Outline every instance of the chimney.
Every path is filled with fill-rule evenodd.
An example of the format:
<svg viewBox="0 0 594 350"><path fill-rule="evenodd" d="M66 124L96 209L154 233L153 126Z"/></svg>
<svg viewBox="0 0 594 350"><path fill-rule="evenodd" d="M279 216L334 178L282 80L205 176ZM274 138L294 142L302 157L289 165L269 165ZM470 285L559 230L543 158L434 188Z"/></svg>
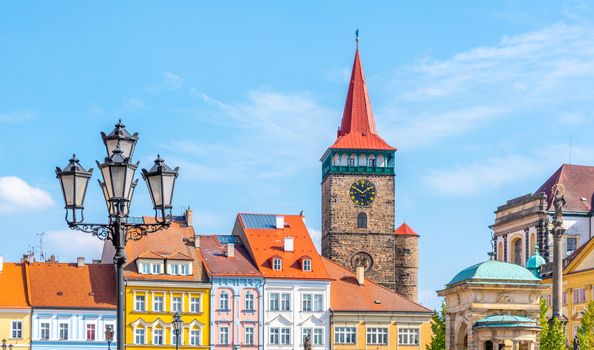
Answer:
<svg viewBox="0 0 594 350"><path fill-rule="evenodd" d="M197 234L195 234L194 237L194 247L196 248L200 248L200 236Z"/></svg>
<svg viewBox="0 0 594 350"><path fill-rule="evenodd" d="M363 286L365 281L364 270L365 268L362 266L358 266L356 269L356 275L357 281L360 286Z"/></svg>
<svg viewBox="0 0 594 350"><path fill-rule="evenodd" d="M276 216L276 229L284 229L285 224L284 220L284 216Z"/></svg>
<svg viewBox="0 0 594 350"><path fill-rule="evenodd" d="M192 210L188 207L185 212L184 216L185 216L186 225L188 226L192 226Z"/></svg>
<svg viewBox="0 0 594 350"><path fill-rule="evenodd" d="M284 251L287 252L293 252L294 250L294 238L292 237L285 237L284 240Z"/></svg>
<svg viewBox="0 0 594 350"><path fill-rule="evenodd" d="M0 256L0 274L3 270L4 257L2 256Z"/></svg>
<svg viewBox="0 0 594 350"><path fill-rule="evenodd" d="M85 263L85 258L83 257L77 257L77 267L84 267Z"/></svg>
<svg viewBox="0 0 594 350"><path fill-rule="evenodd" d="M233 243L230 243L226 245L226 256L229 257L234 257L235 250L234 245Z"/></svg>

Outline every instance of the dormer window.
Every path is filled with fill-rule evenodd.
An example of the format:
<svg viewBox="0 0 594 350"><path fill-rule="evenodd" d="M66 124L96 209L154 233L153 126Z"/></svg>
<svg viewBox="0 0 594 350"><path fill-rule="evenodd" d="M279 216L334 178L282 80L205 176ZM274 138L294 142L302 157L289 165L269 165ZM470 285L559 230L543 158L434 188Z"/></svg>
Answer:
<svg viewBox="0 0 594 350"><path fill-rule="evenodd" d="M153 274L160 274L161 272L161 265L157 263L153 264L151 264L151 269Z"/></svg>
<svg viewBox="0 0 594 350"><path fill-rule="evenodd" d="M168 267L168 273L171 275L190 275L191 273L190 268L190 264L185 262L174 262L170 261L167 263Z"/></svg>
<svg viewBox="0 0 594 350"><path fill-rule="evenodd" d="M276 257L272 259L272 266L273 270L280 271L282 270L282 259L278 257Z"/></svg>
<svg viewBox="0 0 594 350"><path fill-rule="evenodd" d="M303 258L302 265L302 270L306 272L311 272L312 270L312 260L308 258L304 259Z"/></svg>
<svg viewBox="0 0 594 350"><path fill-rule="evenodd" d="M141 265L141 273L144 274L148 274L150 273L149 268L150 270L150 265L147 263L143 263L139 265Z"/></svg>

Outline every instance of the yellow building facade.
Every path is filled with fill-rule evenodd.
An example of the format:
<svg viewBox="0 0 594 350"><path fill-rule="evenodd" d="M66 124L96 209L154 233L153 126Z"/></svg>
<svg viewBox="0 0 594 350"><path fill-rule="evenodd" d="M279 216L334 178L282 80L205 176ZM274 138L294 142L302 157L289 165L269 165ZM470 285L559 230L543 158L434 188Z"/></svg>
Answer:
<svg viewBox="0 0 594 350"><path fill-rule="evenodd" d="M594 240L590 239L575 255L568 258L568 262L563 271L563 292L562 311L563 315L567 317L568 321L566 329L566 333L567 339L572 340L577 332L577 330L581 323L582 313L586 308L587 303L594 300L593 296L594 290L593 286L594 282ZM544 296L547 301L549 308L552 304L551 289ZM552 285L552 280L549 278L543 280L543 283Z"/></svg>
<svg viewBox="0 0 594 350"><path fill-rule="evenodd" d="M209 348L210 331L209 322L210 307L209 298L210 289L208 284L172 282L162 282L128 281L126 289L126 347L132 349L153 349L157 346L161 349L175 349L175 337L173 331L172 322L175 311L179 312L183 322L182 331L180 335L180 348L205 349Z"/></svg>
<svg viewBox="0 0 594 350"><path fill-rule="evenodd" d="M23 263L4 263L2 257L0 257L0 285L7 286L11 288L4 288L0 294L0 345L5 344L7 348L12 345L13 349L30 349L31 339L31 310L26 288L25 276Z"/></svg>
<svg viewBox="0 0 594 350"><path fill-rule="evenodd" d="M362 349L385 350L402 349L400 350L415 349L425 349L426 345L430 343L432 334L430 324L426 319L425 315L396 316L387 314L386 315L367 313L334 313L331 331L331 349L336 350L355 350ZM384 333L385 329L387 341L383 342Z"/></svg>

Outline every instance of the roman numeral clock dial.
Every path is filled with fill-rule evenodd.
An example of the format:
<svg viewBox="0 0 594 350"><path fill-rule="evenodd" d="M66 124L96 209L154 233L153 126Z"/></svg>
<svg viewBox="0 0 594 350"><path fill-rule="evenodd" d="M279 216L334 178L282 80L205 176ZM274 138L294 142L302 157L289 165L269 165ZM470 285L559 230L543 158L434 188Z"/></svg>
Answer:
<svg viewBox="0 0 594 350"><path fill-rule="evenodd" d="M352 201L357 205L362 206L366 206L371 204L374 200L376 196L376 189L375 185L371 182L367 180L358 180L350 186L349 194Z"/></svg>

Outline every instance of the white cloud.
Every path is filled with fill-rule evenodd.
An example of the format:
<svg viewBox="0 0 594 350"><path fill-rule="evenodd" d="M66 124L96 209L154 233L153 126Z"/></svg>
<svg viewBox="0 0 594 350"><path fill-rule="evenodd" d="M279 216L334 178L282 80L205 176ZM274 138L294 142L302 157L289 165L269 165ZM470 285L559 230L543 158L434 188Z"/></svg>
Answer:
<svg viewBox="0 0 594 350"><path fill-rule="evenodd" d="M25 122L29 121L33 119L35 115L32 111L26 110L15 110L17 111L13 111L0 113L0 123L18 123Z"/></svg>
<svg viewBox="0 0 594 350"><path fill-rule="evenodd" d="M146 106L143 99L138 97L128 97L123 99L123 108L128 111L137 111L145 108Z"/></svg>
<svg viewBox="0 0 594 350"><path fill-rule="evenodd" d="M451 169L441 169L433 171L422 180L438 194L449 196L468 196L495 190L501 188L506 185L516 183L535 178L550 176L551 170L568 160L569 150L568 145L552 145L541 149L533 150L524 155L509 155L501 157L494 157L475 162L458 165ZM572 149L572 162L577 163L592 163L594 159L594 149L576 147Z"/></svg>
<svg viewBox="0 0 594 350"><path fill-rule="evenodd" d="M504 37L496 45L476 47L442 60L425 59L416 64L398 71L391 85L395 98L379 113L402 116L389 121L387 136L399 140L398 146L411 148L427 145L448 137L456 136L491 125L496 121L509 115L560 106L565 104L591 100L591 93L594 89L594 28L590 26L558 24L532 32Z"/></svg>
<svg viewBox="0 0 594 350"><path fill-rule="evenodd" d="M183 85L183 78L173 73L167 71L163 71L165 72L162 72L162 81L165 88L173 90L178 89Z"/></svg>
<svg viewBox="0 0 594 350"><path fill-rule="evenodd" d="M72 230L67 231L52 231L46 232L44 239L44 251L47 259L51 255L55 255L61 262L75 262L77 257L85 257L88 263L93 259L100 259L104 241L97 238L88 233ZM112 244L108 242L106 244Z"/></svg>
<svg viewBox="0 0 594 350"><path fill-rule="evenodd" d="M0 212L17 212L26 209L43 209L53 205L53 200L47 191L33 187L18 177L12 176L4 176L0 178Z"/></svg>

